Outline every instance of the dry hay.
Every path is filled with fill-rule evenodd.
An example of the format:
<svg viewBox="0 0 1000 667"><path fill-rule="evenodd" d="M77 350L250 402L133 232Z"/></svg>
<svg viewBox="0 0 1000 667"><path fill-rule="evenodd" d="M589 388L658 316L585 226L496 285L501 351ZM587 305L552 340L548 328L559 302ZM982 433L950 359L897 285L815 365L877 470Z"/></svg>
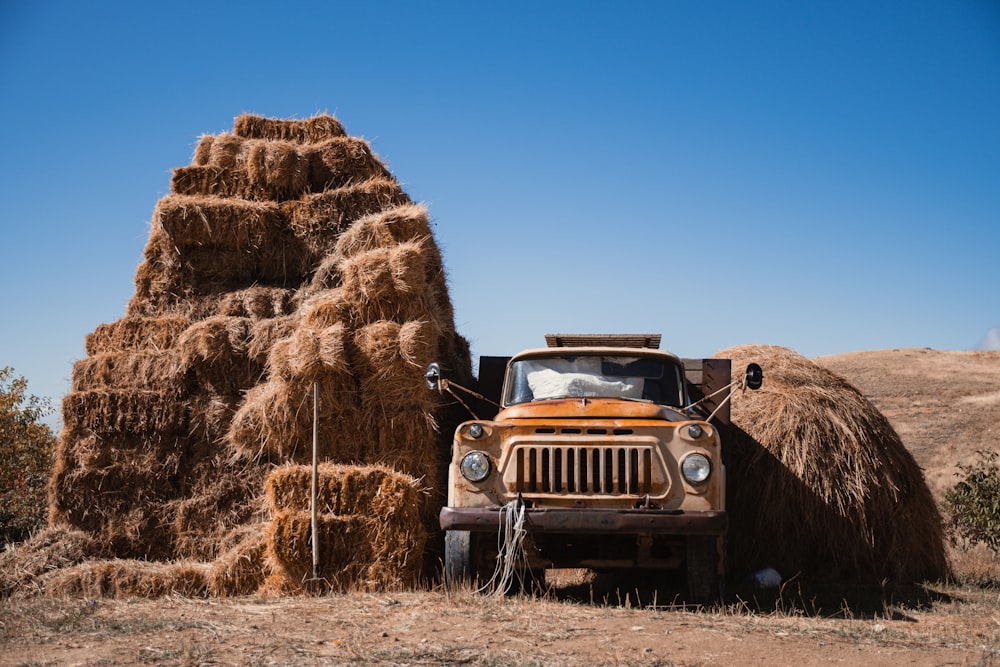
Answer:
<svg viewBox="0 0 1000 667"><path fill-rule="evenodd" d="M297 318L289 316L255 321L252 328L251 339L247 349L247 354L252 361L265 368L273 348L278 341L287 338L293 334L298 324Z"/></svg>
<svg viewBox="0 0 1000 667"><path fill-rule="evenodd" d="M381 248L392 248L402 243L425 240L431 238L432 234L426 210L422 205L410 204L381 210L358 218L338 239L335 248L337 254L343 258L349 258L364 252Z"/></svg>
<svg viewBox="0 0 1000 667"><path fill-rule="evenodd" d="M71 566L81 562L97 553L97 548L91 535L84 531L61 524L56 524L42 530L20 544L8 545L0 555L0 598L5 598L15 593L30 594L37 592L38 578L51 571Z"/></svg>
<svg viewBox="0 0 1000 667"><path fill-rule="evenodd" d="M728 444L730 462L728 466L731 563L738 572L771 566L788 577L797 573L809 581L907 584L948 575L941 518L920 470L886 418L848 382L786 348L767 346L743 346L726 349L715 356L732 359L734 370L754 361L764 367L764 385L759 391L736 391L732 406L733 432Z"/></svg>
<svg viewBox="0 0 1000 667"><path fill-rule="evenodd" d="M376 248L346 259L339 265L343 282L342 296L349 308L350 323L357 326L381 320L393 320L402 322L410 320L431 319L443 321L432 292L427 283L426 260L428 252L428 243L411 241L389 248Z"/></svg>
<svg viewBox="0 0 1000 667"><path fill-rule="evenodd" d="M157 392L176 399L188 392L190 388L188 380L187 367L174 349L160 351L116 352L95 354L76 362L73 367L71 392L105 389L119 389Z"/></svg>
<svg viewBox="0 0 1000 667"><path fill-rule="evenodd" d="M212 140L207 150L199 148L195 153L204 163L174 169L171 190L176 194L217 196L255 201L286 201L317 192L340 188L356 183L377 178L391 180L392 176L372 152L368 143L362 139L344 136L330 138L318 143L306 144L271 139L263 140L236 137Z"/></svg>
<svg viewBox="0 0 1000 667"><path fill-rule="evenodd" d="M404 410L433 408L434 393L425 390L424 380L425 368L437 358L435 344L441 335L440 328L432 321L409 321L402 324L384 319L360 328L354 333L354 347L357 351L355 371L359 379L365 420L369 423L380 423L386 416Z"/></svg>
<svg viewBox="0 0 1000 667"><path fill-rule="evenodd" d="M153 225L154 230L163 233L175 247L181 250L200 246L244 252L249 252L280 241L282 226L280 207L272 202L254 202L209 196L196 196L169 194L159 201L154 212Z"/></svg>
<svg viewBox="0 0 1000 667"><path fill-rule="evenodd" d="M347 136L341 123L333 116L322 114L303 120L278 120L251 114L242 114L234 120L234 134L239 137L258 139L283 140L304 143L316 143L335 137Z"/></svg>
<svg viewBox="0 0 1000 667"><path fill-rule="evenodd" d="M213 560L224 546L225 539L236 528L259 519L263 511L261 491L267 468L233 454L213 452L206 447L207 451L198 456L193 456L186 467L185 485L178 498L169 503L169 516L173 518L169 528L176 557L204 560Z"/></svg>
<svg viewBox="0 0 1000 667"><path fill-rule="evenodd" d="M208 595L211 565L197 562L158 562L128 559L114 559L110 560L89 561L50 573L40 579L47 596L54 597L84 596L90 598L157 598L169 595L180 595L190 597L204 597Z"/></svg>
<svg viewBox="0 0 1000 667"><path fill-rule="evenodd" d="M348 332L343 324L338 323L321 329L302 327L295 330L290 336L274 343L269 356L269 366L271 377L308 384L314 381L331 381L338 385L350 385L351 370L347 356Z"/></svg>
<svg viewBox="0 0 1000 667"><path fill-rule="evenodd" d="M234 543L223 551L219 557L213 561L209 579L209 594L216 597L228 597L248 595L255 593L262 587L271 569L266 557L267 549L266 524L250 524L233 531L229 538L235 537Z"/></svg>
<svg viewBox="0 0 1000 667"><path fill-rule="evenodd" d="M222 294L217 305L213 311L204 313L202 317L209 317L213 315L236 317L245 317L255 321L267 321L274 318L280 318L292 315L297 308L299 295L295 290L273 287L253 286L248 288Z"/></svg>
<svg viewBox="0 0 1000 667"><path fill-rule="evenodd" d="M100 389L71 392L64 397L62 413L64 426L69 429L88 429L97 433L142 435L158 433L179 433L186 430L186 407L167 392L138 389Z"/></svg>
<svg viewBox="0 0 1000 667"><path fill-rule="evenodd" d="M75 431L67 428L63 431L49 484L49 521L50 525L65 524L91 532L103 552L122 556L162 558L171 555L173 547L168 527L171 519L167 503L178 495L177 479L188 447L186 438L155 434L143 436L101 435L86 431Z"/></svg>
<svg viewBox="0 0 1000 667"><path fill-rule="evenodd" d="M277 377L251 389L234 417L226 439L235 450L263 461L289 461L303 462L311 459L313 432L313 383L286 382ZM318 425L319 456L333 461L352 462L362 460L367 436L360 419L359 410L351 404L355 401L356 393L352 384L335 385L328 379L320 385L320 417Z"/></svg>
<svg viewBox="0 0 1000 667"><path fill-rule="evenodd" d="M192 323L188 318L181 316L146 317L137 316L124 318L112 323L99 325L94 331L86 336L85 347L87 355L95 355L105 353L120 353L146 350L150 351L165 350L172 348L178 336Z"/></svg>
<svg viewBox="0 0 1000 667"><path fill-rule="evenodd" d="M239 290L254 284L283 288L297 287L310 277L309 259L301 243L289 233L276 234L274 242L250 249L230 247L198 246L179 248L161 230L154 228L144 252L144 260L138 268L135 276L136 292L129 306L130 312L137 314L151 314L159 312L172 312L186 304L188 308L199 308L201 299L216 297L219 293Z"/></svg>
<svg viewBox="0 0 1000 667"><path fill-rule="evenodd" d="M424 487L419 480L381 466L344 466L325 464L319 467L317 505L318 520L319 574L329 588L336 591L399 588L416 585L421 573L427 536L420 512ZM273 514L267 542L268 553L277 568L291 583L301 585L312 576L311 520L310 503L312 471L308 466L284 466L271 473L264 484Z"/></svg>
<svg viewBox="0 0 1000 667"><path fill-rule="evenodd" d="M419 521L417 510L424 496L425 485L419 480L384 466L365 466L341 465L324 462L318 466L317 485L317 508L320 513L340 515L371 514L386 520L399 518L400 523L411 524ZM274 511L304 511L310 508L312 470L308 465L286 465L277 468L269 474L263 485L269 507Z"/></svg>
<svg viewBox="0 0 1000 667"><path fill-rule="evenodd" d="M253 361L249 355L248 350L253 333L253 320L242 317L213 316L192 325L180 338L177 345L184 363L193 370L201 387L210 392L218 394L236 394L257 384L263 373L263 367Z"/></svg>
<svg viewBox="0 0 1000 667"><path fill-rule="evenodd" d="M384 464L420 480L419 499L407 505L405 526L401 509L386 510L378 523L361 508L349 515L330 514L323 520L355 527L335 539L364 538L364 559L331 575L343 586L394 586L414 581L443 494L444 444L436 423L453 419L423 385L423 367L439 360L458 378L472 376L467 343L454 330L441 257L433 239L426 211L413 203L364 140L348 137L332 116L286 122L246 114L236 119L233 133L202 137L191 165L174 171L171 194L159 201L125 319L98 327L87 339L87 358L75 364L73 392L63 400L64 431L50 485L50 519L87 531L101 557L212 561L212 571L190 590L218 595L301 590L300 581L273 573L274 555L264 557L262 528L263 479L275 464L304 463L312 457L313 387L318 383L321 415L318 425L320 457L332 464ZM95 570L79 569L53 588L100 591L104 594L160 594L166 574L149 569L139 575L131 563L108 561ZM271 531L300 532L298 509ZM107 577L132 581L117 590Z"/></svg>
<svg viewBox="0 0 1000 667"><path fill-rule="evenodd" d="M409 198L394 179L377 178L357 183L353 183L340 188L307 195L297 200L282 203L282 208L287 218L289 227L296 236L304 241L316 260L334 253L338 238L365 217L393 207L409 204Z"/></svg>

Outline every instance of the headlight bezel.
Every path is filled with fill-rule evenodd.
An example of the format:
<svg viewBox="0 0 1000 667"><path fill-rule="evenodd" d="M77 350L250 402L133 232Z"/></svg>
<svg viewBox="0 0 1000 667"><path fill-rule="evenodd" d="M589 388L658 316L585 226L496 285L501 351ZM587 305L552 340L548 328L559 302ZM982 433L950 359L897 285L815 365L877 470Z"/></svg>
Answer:
<svg viewBox="0 0 1000 667"><path fill-rule="evenodd" d="M713 466L711 458L702 452L692 452L683 457L680 463L680 470L682 478L689 484L697 486L705 484L711 477L713 472Z"/></svg>
<svg viewBox="0 0 1000 667"><path fill-rule="evenodd" d="M493 468L492 461L487 453L478 450L474 450L465 454L459 462L459 469L463 478L472 483L479 483L487 479L492 472Z"/></svg>

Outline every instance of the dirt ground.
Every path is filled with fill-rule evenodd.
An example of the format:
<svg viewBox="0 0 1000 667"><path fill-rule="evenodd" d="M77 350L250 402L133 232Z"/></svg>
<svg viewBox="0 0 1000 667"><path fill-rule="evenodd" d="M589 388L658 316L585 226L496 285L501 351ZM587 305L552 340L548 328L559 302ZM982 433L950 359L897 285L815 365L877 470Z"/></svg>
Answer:
<svg viewBox="0 0 1000 667"><path fill-rule="evenodd" d="M993 587L937 583L904 596L856 596L848 592L803 597L789 584L778 594L734 592L725 605L703 610L674 606L578 573L556 573L553 587L545 596L497 598L466 591L449 594L442 591L279 598L191 599L175 597L152 600L16 598L0 601L0 665L505 665L768 665L772 667L811 665L1000 665L1000 594L995 557L954 552L957 577L993 581ZM816 360L853 383L886 414L926 474L931 491L940 499L955 480L956 462L971 460L978 449L1000 450L1000 354L906 349L844 354Z"/></svg>

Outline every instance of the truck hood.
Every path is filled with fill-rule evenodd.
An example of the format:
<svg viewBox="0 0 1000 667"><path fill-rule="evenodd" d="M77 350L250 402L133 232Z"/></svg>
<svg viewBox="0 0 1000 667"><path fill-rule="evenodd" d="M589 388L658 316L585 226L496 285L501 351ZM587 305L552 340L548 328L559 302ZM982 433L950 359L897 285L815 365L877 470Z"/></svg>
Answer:
<svg viewBox="0 0 1000 667"><path fill-rule="evenodd" d="M574 398L537 401L515 405L502 410L496 416L494 421L499 421L526 419L567 419L590 418L613 419L653 419L677 422L692 419L675 409L649 402L602 398Z"/></svg>

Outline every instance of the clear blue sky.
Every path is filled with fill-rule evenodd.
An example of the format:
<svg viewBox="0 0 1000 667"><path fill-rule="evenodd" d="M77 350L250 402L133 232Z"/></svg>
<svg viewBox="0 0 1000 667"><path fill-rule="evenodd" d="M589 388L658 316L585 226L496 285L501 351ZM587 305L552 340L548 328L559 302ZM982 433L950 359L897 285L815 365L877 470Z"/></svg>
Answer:
<svg viewBox="0 0 1000 667"><path fill-rule="evenodd" d="M31 393L61 400L87 333L124 315L156 202L169 191L171 169L189 164L199 135L230 130L241 112L302 119L320 111L337 115L351 135L366 137L414 199L428 204L446 263L458 329L478 354L503 354L542 344L546 332L661 332L665 346L684 356L705 356L739 343L786 345L807 356L900 347L970 350L1000 321L1000 6L995 0L561 2L76 2L0 0L0 220L2 224L0 362L28 378Z"/></svg>

